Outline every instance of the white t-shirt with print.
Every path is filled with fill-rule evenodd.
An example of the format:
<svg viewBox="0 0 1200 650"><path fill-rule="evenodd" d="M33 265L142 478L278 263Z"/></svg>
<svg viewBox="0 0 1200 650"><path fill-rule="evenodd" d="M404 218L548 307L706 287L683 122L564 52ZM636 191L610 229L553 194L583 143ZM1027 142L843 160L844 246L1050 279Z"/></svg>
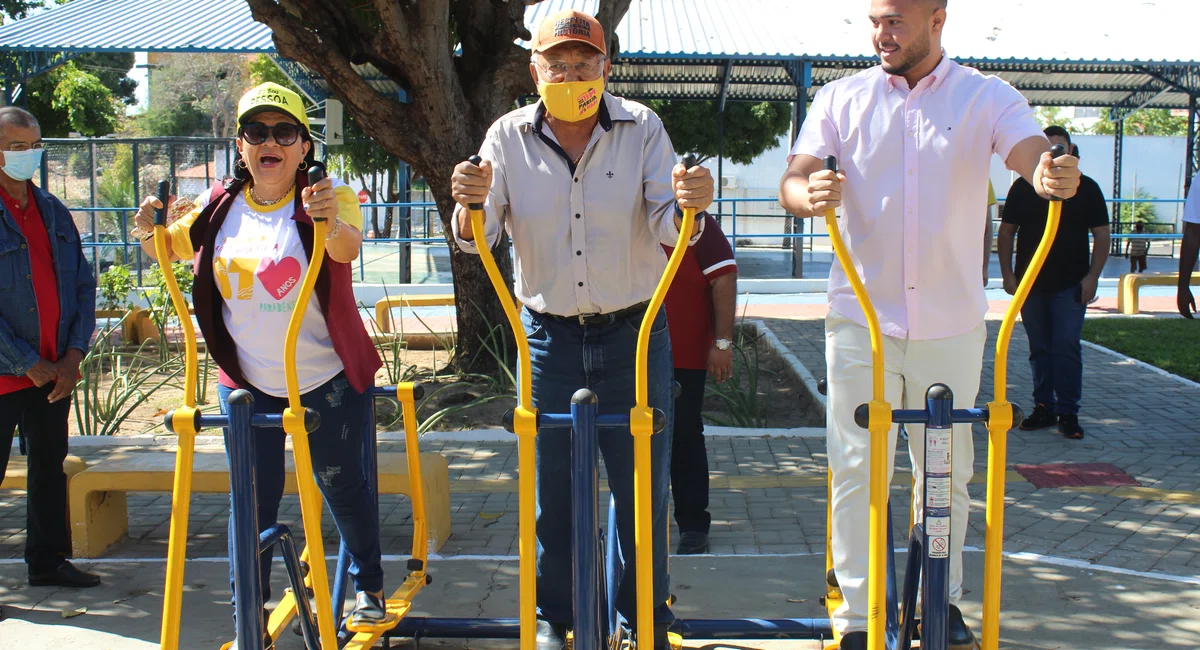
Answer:
<svg viewBox="0 0 1200 650"><path fill-rule="evenodd" d="M224 322L237 348L238 361L244 378L256 388L269 395L283 397L287 395L284 367L284 354L286 334L309 261L294 221L294 194L275 205L282 206L270 211L247 201L245 191L235 198L215 240L213 270L217 286L224 300L222 310ZM321 313L317 299L314 294L309 300L297 342L296 353L299 391L305 393L325 383L343 370L343 365L333 346L325 319ZM196 201L200 208L210 200L206 190Z"/></svg>

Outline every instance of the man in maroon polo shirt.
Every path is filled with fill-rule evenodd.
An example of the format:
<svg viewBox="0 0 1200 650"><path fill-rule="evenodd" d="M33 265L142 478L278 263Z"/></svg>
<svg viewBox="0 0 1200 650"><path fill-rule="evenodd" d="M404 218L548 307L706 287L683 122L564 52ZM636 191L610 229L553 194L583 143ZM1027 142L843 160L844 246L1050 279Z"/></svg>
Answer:
<svg viewBox="0 0 1200 650"><path fill-rule="evenodd" d="M81 363L95 327L95 280L80 245L80 238L69 211L59 200L31 183L43 156L40 128L34 116L18 107L0 107L0 481L6 469L15 429L19 425L28 450L26 561L30 586L93 587L101 582L97 576L78 570L65 559L71 554L68 527L66 477L62 467L68 448L68 414Z"/></svg>
<svg viewBox="0 0 1200 650"><path fill-rule="evenodd" d="M674 375L682 390L676 399L671 464L671 485L680 539L676 553L681 555L708 553L708 534L710 529L708 460L703 434L702 408L707 375L711 373L715 381L722 382L730 378L732 371L732 339L736 304L737 268L731 246L714 218L706 213L703 233L695 245L687 249L665 300L674 366ZM663 245L669 256L674 248Z"/></svg>

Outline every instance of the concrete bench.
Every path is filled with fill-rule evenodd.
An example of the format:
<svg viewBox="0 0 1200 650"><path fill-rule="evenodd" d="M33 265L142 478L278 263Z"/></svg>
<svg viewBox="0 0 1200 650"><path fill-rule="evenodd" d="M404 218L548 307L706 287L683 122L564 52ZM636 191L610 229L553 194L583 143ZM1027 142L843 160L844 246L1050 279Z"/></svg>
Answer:
<svg viewBox="0 0 1200 650"><path fill-rule="evenodd" d="M7 468L3 479L0 483L0 489L12 489L27 490L28 478L27 457L13 451L10 455ZM64 459L63 468L67 478L68 490L74 477L89 467L84 460L75 456L68 456Z"/></svg>
<svg viewBox="0 0 1200 650"><path fill-rule="evenodd" d="M375 321L380 333L391 333L393 322L391 310L397 307L405 307L409 308L420 307L454 306L456 297L452 294L413 294L385 298L378 301L375 306Z"/></svg>
<svg viewBox="0 0 1200 650"><path fill-rule="evenodd" d="M127 492L173 492L176 455L174 451L139 451L115 455L97 463L76 475L69 485L70 517L74 558L96 558L127 534L128 526ZM428 547L432 552L440 549L450 534L450 513L448 463L439 453L427 452L420 455L428 528ZM225 452L198 451L193 466L193 493L229 493L229 475ZM402 453L379 453L379 493L411 495L406 456ZM297 494L293 457L290 450L286 454L285 494Z"/></svg>
<svg viewBox="0 0 1200 650"><path fill-rule="evenodd" d="M1139 292L1141 287L1150 285L1161 286L1176 286L1179 280L1179 273L1157 273L1153 274L1137 273L1127 273L1120 276L1117 301L1118 310L1123 314L1129 315L1139 313ZM1192 273L1190 280L1190 285L1200 285L1200 273Z"/></svg>
<svg viewBox="0 0 1200 650"><path fill-rule="evenodd" d="M27 464L27 457L13 452L9 458L7 469L0 484L0 489L14 489L27 490L28 471ZM69 484L74 476L87 469L88 465L83 459L75 456L67 456L64 461L63 468Z"/></svg>

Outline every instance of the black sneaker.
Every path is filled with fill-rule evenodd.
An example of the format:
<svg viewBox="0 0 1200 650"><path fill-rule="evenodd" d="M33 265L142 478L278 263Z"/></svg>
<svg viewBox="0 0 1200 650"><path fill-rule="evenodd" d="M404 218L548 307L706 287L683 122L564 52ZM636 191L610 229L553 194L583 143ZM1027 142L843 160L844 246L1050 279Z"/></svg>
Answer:
<svg viewBox="0 0 1200 650"><path fill-rule="evenodd" d="M681 532L676 554L679 555L704 554L709 553L710 548L707 534L702 532Z"/></svg>
<svg viewBox="0 0 1200 650"><path fill-rule="evenodd" d="M974 650L979 647L972 632L963 619L960 609L954 605L949 605L949 622L948 646L949 650Z"/></svg>
<svg viewBox="0 0 1200 650"><path fill-rule="evenodd" d="M850 632L842 636L838 646L839 650L866 650L867 646L867 633L864 631Z"/></svg>
<svg viewBox="0 0 1200 650"><path fill-rule="evenodd" d="M30 572L28 576L28 585L33 586L52 586L72 588L90 588L102 584L99 576L85 572L75 567L68 561L64 561L59 566L48 571Z"/></svg>
<svg viewBox="0 0 1200 650"><path fill-rule="evenodd" d="M1020 423L1019 428L1023 430L1029 431L1041 429L1053 426L1057 423L1057 419L1047 406L1043 404L1037 404L1032 413L1028 416Z"/></svg>
<svg viewBox="0 0 1200 650"><path fill-rule="evenodd" d="M348 628L367 628L380 625L386 622L388 617L384 603L381 599L369 593L360 591L356 595L355 605L348 618Z"/></svg>
<svg viewBox="0 0 1200 650"><path fill-rule="evenodd" d="M1059 431L1065 438L1072 439L1082 439L1084 436L1084 431L1078 422L1078 417L1075 415L1060 415L1058 421L1058 427Z"/></svg>

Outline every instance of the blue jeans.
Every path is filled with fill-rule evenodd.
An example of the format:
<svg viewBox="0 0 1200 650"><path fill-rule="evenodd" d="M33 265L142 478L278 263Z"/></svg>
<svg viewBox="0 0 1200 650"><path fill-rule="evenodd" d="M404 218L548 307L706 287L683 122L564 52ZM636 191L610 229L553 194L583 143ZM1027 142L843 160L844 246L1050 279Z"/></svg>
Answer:
<svg viewBox="0 0 1200 650"><path fill-rule="evenodd" d="M314 476L350 554L351 562L349 572L357 591L379 592L383 589L378 509L370 491L362 464L364 437L368 432L372 399L369 394L356 392L349 384L343 373L300 397L302 405L320 413L320 427L308 436ZM254 429L257 516L260 533L276 523L285 482L285 434L281 428ZM250 386L255 413L281 413L287 406L286 398L272 397ZM274 549L274 544L260 555L260 573L264 603L270 600L270 572ZM228 413L227 399L234 390L219 384L218 393L222 413ZM230 446L229 430L224 429L225 447ZM231 559L233 534L231 517L229 535ZM233 568L231 563L230 582L233 586Z"/></svg>
<svg viewBox="0 0 1200 650"><path fill-rule="evenodd" d="M1031 292L1021 310L1022 319L1029 343L1030 357L1034 384L1033 397L1035 404L1045 405L1053 415L1078 415L1082 388L1081 332L1087 306L1080 302L1081 288L1078 284L1059 292Z"/></svg>
<svg viewBox="0 0 1200 650"><path fill-rule="evenodd" d="M569 413L572 393L585 386L597 394L600 414L627 414L634 405L635 349L641 315L602 325L581 325L564 321L523 309L522 318L531 351L532 394L534 406L545 413ZM570 432L564 429L540 431L537 437L537 536L539 545L537 595L539 617L554 623L569 624L572 620L572 583ZM649 344L648 383L650 407L662 410L667 416L666 430L651 436L654 593L656 622L670 623L675 619L668 605L667 534L673 399L672 358L665 310L661 309L655 319ZM599 430L599 445L608 477L609 488L616 501L617 537L625 569L618 589L617 610L636 627L636 585L634 543L633 440L628 428Z"/></svg>

